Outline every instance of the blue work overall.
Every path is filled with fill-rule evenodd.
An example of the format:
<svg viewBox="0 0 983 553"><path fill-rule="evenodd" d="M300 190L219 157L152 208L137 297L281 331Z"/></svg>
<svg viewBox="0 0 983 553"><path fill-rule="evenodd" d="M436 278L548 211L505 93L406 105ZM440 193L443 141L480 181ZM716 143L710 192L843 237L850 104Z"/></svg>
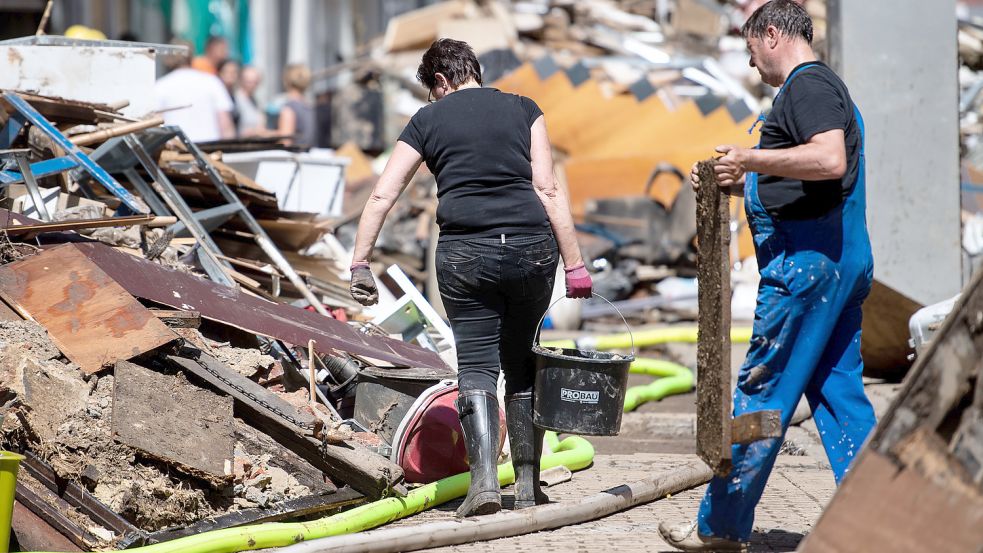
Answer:
<svg viewBox="0 0 983 553"><path fill-rule="evenodd" d="M801 396L805 393L838 485L876 422L873 409L864 392L862 381L863 363L861 357L861 306L872 285L873 263L865 216L865 166L863 150L864 126L858 108L853 111L862 137L858 175L842 204L818 218L805 220L777 220L768 214L758 196L758 174L746 174L745 207L754 242L761 280L759 286L750 348L739 374L734 396L733 416L764 410L781 410L783 430L787 428ZM699 534L747 542L752 530L754 512L784 438L770 438L743 445L732 445L733 468L727 477L713 477L699 509ZM786 87L798 70L787 79Z"/></svg>

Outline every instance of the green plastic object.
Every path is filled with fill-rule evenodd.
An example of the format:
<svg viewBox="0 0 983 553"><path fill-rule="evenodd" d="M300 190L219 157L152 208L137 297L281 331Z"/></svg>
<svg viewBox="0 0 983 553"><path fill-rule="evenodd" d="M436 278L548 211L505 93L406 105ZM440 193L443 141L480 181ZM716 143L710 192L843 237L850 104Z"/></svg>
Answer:
<svg viewBox="0 0 983 553"><path fill-rule="evenodd" d="M624 405L624 412L629 412L646 402L659 400L671 395L687 393L694 387L694 376L691 370L685 366L664 360L648 358L638 358L630 367L631 373L648 375L658 377L655 381L648 385L634 386L627 390Z"/></svg>
<svg viewBox="0 0 983 553"><path fill-rule="evenodd" d="M561 340L541 342L542 347L584 349L602 351L606 351L614 349L627 349L632 347L632 338L634 338L634 347L643 347L669 343L696 343L698 339L698 330L696 326L677 326L637 331L631 334L627 333L585 337L577 340ZM731 341L737 343L751 341L752 327L732 327L731 332Z"/></svg>
<svg viewBox="0 0 983 553"><path fill-rule="evenodd" d="M12 452L0 451L0 553L9 553L9 543L17 477L19 466L24 456Z"/></svg>
<svg viewBox="0 0 983 553"><path fill-rule="evenodd" d="M470 473L461 473L415 489L403 498L386 498L339 514L308 522L298 523L270 523L218 530L161 543L127 550L128 553L236 553L242 551L286 546L308 540L363 531L412 515L465 495L469 484ZM571 436L559 442L554 433L547 433L547 441L554 453L542 456L542 470L562 465L574 472L591 466L594 455L593 446L583 438ZM501 484L506 485L514 481L514 472L510 462L499 466L498 476Z"/></svg>

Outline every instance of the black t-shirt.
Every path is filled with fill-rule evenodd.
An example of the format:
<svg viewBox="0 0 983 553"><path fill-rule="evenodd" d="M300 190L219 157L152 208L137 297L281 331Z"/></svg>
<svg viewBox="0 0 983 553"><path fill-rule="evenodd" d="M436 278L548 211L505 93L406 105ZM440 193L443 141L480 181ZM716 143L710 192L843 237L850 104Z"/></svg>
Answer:
<svg viewBox="0 0 983 553"><path fill-rule="evenodd" d="M550 225L544 208L533 187L530 148L530 126L543 113L533 100L521 96L504 93L492 88L460 89L419 110L398 138L419 152L436 178L438 203L437 222L443 238L465 238L509 234L537 234L550 232Z"/></svg>
<svg viewBox="0 0 983 553"><path fill-rule="evenodd" d="M847 171L841 179L821 181L805 181L768 175L759 175L758 196L768 213L778 219L808 219L820 217L841 203L850 192L858 174L862 140L859 126L854 114L853 102L843 81L827 66L818 62L810 62L816 64L800 70L785 86L779 95L762 128L760 144L761 149L784 149L804 144L816 134L836 129L844 129L847 161Z"/></svg>

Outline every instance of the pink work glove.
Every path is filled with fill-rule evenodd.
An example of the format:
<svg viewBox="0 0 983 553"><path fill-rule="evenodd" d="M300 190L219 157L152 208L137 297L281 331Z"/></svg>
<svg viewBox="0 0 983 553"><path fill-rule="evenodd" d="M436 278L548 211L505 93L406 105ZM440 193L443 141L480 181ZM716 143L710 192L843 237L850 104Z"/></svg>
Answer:
<svg viewBox="0 0 983 553"><path fill-rule="evenodd" d="M565 269L566 297L571 298L590 298L592 293L592 280L583 262L571 267Z"/></svg>

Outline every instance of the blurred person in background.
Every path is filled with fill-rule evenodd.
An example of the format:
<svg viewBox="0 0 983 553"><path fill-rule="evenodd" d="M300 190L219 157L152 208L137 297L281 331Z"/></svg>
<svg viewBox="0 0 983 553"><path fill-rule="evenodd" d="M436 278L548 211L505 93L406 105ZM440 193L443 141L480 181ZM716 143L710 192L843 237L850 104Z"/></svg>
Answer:
<svg viewBox="0 0 983 553"><path fill-rule="evenodd" d="M562 256L565 268L567 297L590 298L592 282L583 262L565 192L555 181L551 148L542 111L531 99L483 87L479 64L471 47L463 42L443 38L433 43L424 55L416 76L434 99L415 114L402 133L361 215L353 253L351 296L364 305L375 304L379 296L369 265L373 246L388 213L423 161L436 177L440 234L435 256L438 286L457 346L459 392L457 407L464 436L471 476L468 494L457 513L460 517L495 513L501 509L501 496L497 473L500 422L497 383L501 372L505 377L505 409L515 475L515 509L521 509L549 502L540 488L539 473L544 432L532 424L535 359L531 349L540 319L546 311L551 297L557 265Z"/></svg>
<svg viewBox="0 0 983 553"><path fill-rule="evenodd" d="M213 35L207 39L204 50L203 55L194 58L191 63L191 68L214 75L218 75L218 68L221 63L230 57L230 51L228 42L225 38Z"/></svg>
<svg viewBox="0 0 983 553"><path fill-rule="evenodd" d="M165 60L165 66L170 67L171 71L155 83L154 91L157 108L163 115L166 125L178 125L193 142L202 142L234 138L236 133L232 117L233 104L228 92L222 82L218 77L191 68L190 48L183 54L175 55ZM188 45L178 41L177 45Z"/></svg>
<svg viewBox="0 0 983 553"><path fill-rule="evenodd" d="M238 125L239 137L262 136L271 134L266 125L266 114L259 106L255 98L255 94L262 80L262 74L255 66L245 65L240 71L238 85L235 90L234 100L239 113Z"/></svg>
<svg viewBox="0 0 983 553"><path fill-rule="evenodd" d="M240 79L240 65L234 60L229 59L219 63L218 68L218 76L227 91L233 106L231 114L235 128L238 135L238 131L240 116L240 111L238 103L236 99L236 91L238 87Z"/></svg>
<svg viewBox="0 0 983 553"><path fill-rule="evenodd" d="M316 145L317 141L316 116L314 108L306 96L306 91L311 86L312 76L310 69L302 64L288 64L285 68L283 74L283 83L286 93L286 99L280 111L278 120L277 135L292 137L283 141L288 145L293 145L303 148L309 148Z"/></svg>

